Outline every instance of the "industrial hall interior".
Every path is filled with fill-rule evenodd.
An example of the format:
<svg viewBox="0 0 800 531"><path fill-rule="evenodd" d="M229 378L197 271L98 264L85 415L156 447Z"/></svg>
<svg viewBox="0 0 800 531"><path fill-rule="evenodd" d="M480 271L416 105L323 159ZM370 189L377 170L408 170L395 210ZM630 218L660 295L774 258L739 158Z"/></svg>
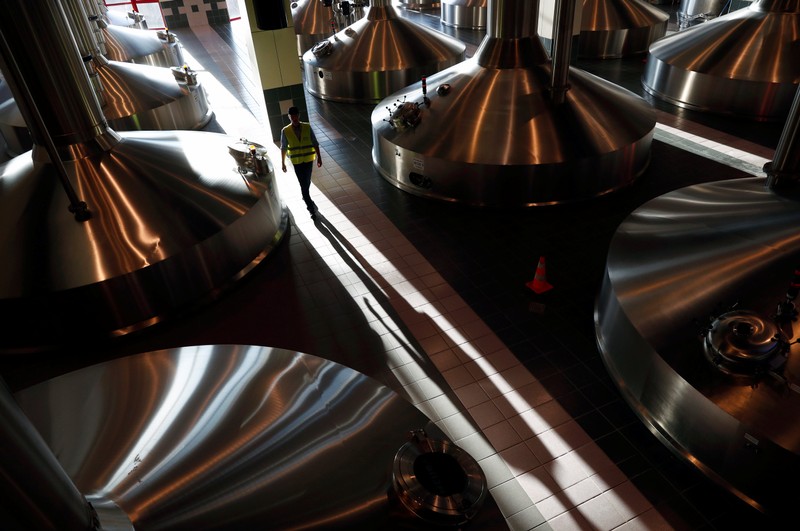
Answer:
<svg viewBox="0 0 800 531"><path fill-rule="evenodd" d="M777 529L793 528L800 465L800 354L797 298L800 288L800 0L5 0L0 25L0 524L2 530L474 530L607 531Z"/></svg>

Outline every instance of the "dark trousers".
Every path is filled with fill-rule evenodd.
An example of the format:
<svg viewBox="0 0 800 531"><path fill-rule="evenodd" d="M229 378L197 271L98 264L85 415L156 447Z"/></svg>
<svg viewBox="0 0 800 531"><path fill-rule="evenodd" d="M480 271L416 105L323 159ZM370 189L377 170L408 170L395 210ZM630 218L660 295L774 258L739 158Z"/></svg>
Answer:
<svg viewBox="0 0 800 531"><path fill-rule="evenodd" d="M293 165L301 189L302 197L309 211L312 215L316 210L316 206L310 195L310 188L313 165L313 161L309 162L299 163Z"/></svg>

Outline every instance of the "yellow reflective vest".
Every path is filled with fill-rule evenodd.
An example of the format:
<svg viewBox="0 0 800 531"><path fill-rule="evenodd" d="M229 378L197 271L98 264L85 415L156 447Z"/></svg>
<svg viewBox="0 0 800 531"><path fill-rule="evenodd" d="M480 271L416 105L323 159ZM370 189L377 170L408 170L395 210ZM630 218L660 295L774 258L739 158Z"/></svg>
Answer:
<svg viewBox="0 0 800 531"><path fill-rule="evenodd" d="M287 140L287 154L293 164L315 161L315 150L311 140L311 128L309 123L300 123L300 138L297 137L291 124L285 126L283 131Z"/></svg>

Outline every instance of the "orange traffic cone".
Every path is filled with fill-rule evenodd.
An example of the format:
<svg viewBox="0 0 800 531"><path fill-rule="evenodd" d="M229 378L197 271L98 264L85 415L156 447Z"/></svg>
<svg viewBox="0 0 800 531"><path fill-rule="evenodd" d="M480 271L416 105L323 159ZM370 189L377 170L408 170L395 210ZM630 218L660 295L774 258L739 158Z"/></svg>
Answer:
<svg viewBox="0 0 800 531"><path fill-rule="evenodd" d="M538 263L534 279L526 284L527 287L536 293L539 294L543 293L553 288L553 286L547 282L546 278L545 263L545 257L541 256Z"/></svg>

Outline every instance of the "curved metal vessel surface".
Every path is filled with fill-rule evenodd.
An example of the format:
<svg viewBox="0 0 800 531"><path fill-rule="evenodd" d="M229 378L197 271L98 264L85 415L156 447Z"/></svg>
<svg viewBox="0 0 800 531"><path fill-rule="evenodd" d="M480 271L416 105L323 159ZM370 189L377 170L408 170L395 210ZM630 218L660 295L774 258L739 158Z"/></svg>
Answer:
<svg viewBox="0 0 800 531"><path fill-rule="evenodd" d="M93 219L77 224L68 213L56 171L42 151L35 149L0 166L0 180L8 184L0 191L2 255L7 257L0 266L0 313L5 316L1 350L34 349L90 336L126 333L156 322L241 276L257 263L283 238L289 217L281 203L272 171L267 176L241 175L227 147L235 140L222 134L187 131L165 132L152 131L121 133L121 141L111 150L64 162L73 184L93 211Z"/></svg>
<svg viewBox="0 0 800 531"><path fill-rule="evenodd" d="M14 396L24 412L43 437L79 490L95 500L111 500L128 517L137 531L169 530L288 529L430 529L435 526L405 510L392 495L392 463L412 430L424 429L437 437L441 432L419 411L393 391L374 380L343 365L298 352L252 346L218 345L184 347L125 357L72 372L17 392ZM473 529L497 529L506 527L497 507L490 498L470 523Z"/></svg>
<svg viewBox="0 0 800 531"><path fill-rule="evenodd" d="M10 157L14 157L29 150L33 147L33 142L23 117L8 85L0 73L0 134L5 142L4 151Z"/></svg>
<svg viewBox="0 0 800 531"><path fill-rule="evenodd" d="M606 366L632 407L668 446L752 505L772 513L793 512L800 489L790 482L775 482L775 477L793 477L800 472L800 345L788 343L800 334L800 323L786 319L770 332L778 304L783 298L800 263L800 198L779 195L765 188L763 179L751 178L696 185L665 194L637 209L621 224L610 245L606 273L595 313L597 338ZM735 359L752 346L752 359ZM725 348L709 350L722 340L731 341Z"/></svg>
<svg viewBox="0 0 800 531"><path fill-rule="evenodd" d="M800 0L757 0L750 6L661 39L651 46L642 79L643 88L655 97L681 107L722 114L731 114L755 120L772 121L785 119L800 79L800 63L797 59L797 37L800 33Z"/></svg>
<svg viewBox="0 0 800 531"><path fill-rule="evenodd" d="M730 6L728 0L682 0L676 13L679 30L685 29L690 26L699 23L715 18L721 15L726 6Z"/></svg>
<svg viewBox="0 0 800 531"><path fill-rule="evenodd" d="M109 128L60 3L55 0L13 1L21 17L0 19L0 63L34 140L34 149L0 166L0 252L6 258L0 265L0 313L4 318L0 350L21 351L46 348L54 344L80 344L91 337L123 334L151 324L214 294L254 266L282 239L288 220L274 182L274 172L262 163L258 172L243 171L228 149L233 139L224 135L196 132L144 132L118 133ZM22 22L35 20L42 30L36 34Z"/></svg>
<svg viewBox="0 0 800 531"><path fill-rule="evenodd" d="M119 131L187 129L199 129L207 125L213 115L202 85L178 80L171 69L140 64L109 61L103 63L97 70L103 89L104 103L102 110L111 127ZM178 75L183 72L179 68Z"/></svg>
<svg viewBox="0 0 800 531"><path fill-rule="evenodd" d="M581 30L579 38L578 55L582 57L601 58L614 58L641 53L646 53L651 43L663 37L666 33L669 20L668 14L643 0L583 0L582 5Z"/></svg>
<svg viewBox="0 0 800 531"><path fill-rule="evenodd" d="M384 0L374 0L365 17L303 54L306 90L313 95L323 99L344 102L376 103L390 94L422 78L462 61L465 57L466 45L456 39L418 25L399 16L393 6L384 4Z"/></svg>
<svg viewBox="0 0 800 531"><path fill-rule="evenodd" d="M613 84L576 69L569 69L569 87L563 103L556 103L551 96L552 64L537 35L500 35L513 26L525 33L530 30L522 20L535 21L528 4L521 1L507 3L508 13L499 8L505 19L492 23L499 10L489 1L490 30L473 57L426 79L430 90L423 96L421 82L406 88L381 101L372 114L374 165L387 181L415 195L481 206L536 206L591 198L630 185L647 167L655 121L655 112L643 99Z"/></svg>
<svg viewBox="0 0 800 531"><path fill-rule="evenodd" d="M332 8L319 0L298 0L291 3L291 13L294 27L298 42L298 52L301 57L317 43L329 37L333 32L330 21L335 17Z"/></svg>
<svg viewBox="0 0 800 531"><path fill-rule="evenodd" d="M681 0L679 8L680 12L692 15L706 14L715 17L721 14L728 0Z"/></svg>
<svg viewBox="0 0 800 531"><path fill-rule="evenodd" d="M441 22L445 25L459 28L480 29L485 28L487 23L487 0L441 0Z"/></svg>
<svg viewBox="0 0 800 531"><path fill-rule="evenodd" d="M177 47L175 43L163 40L154 32L112 25L108 25L102 29L103 38L105 46L105 55L109 60L166 67L180 66L184 64L182 57L178 57Z"/></svg>
<svg viewBox="0 0 800 531"><path fill-rule="evenodd" d="M439 8L441 4L439 0L399 0L398 5L405 8L415 10L433 10Z"/></svg>

